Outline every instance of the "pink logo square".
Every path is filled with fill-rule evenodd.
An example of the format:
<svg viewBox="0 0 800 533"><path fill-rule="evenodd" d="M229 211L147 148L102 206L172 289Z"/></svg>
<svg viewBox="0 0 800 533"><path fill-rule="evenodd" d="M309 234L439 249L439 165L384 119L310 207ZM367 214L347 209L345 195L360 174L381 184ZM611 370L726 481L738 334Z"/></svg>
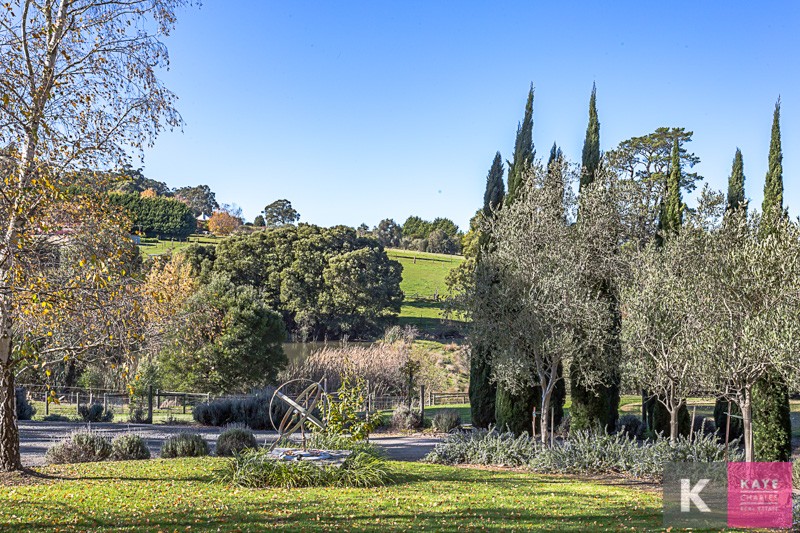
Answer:
<svg viewBox="0 0 800 533"><path fill-rule="evenodd" d="M792 463L773 462L769 463L753 463L737 462L728 464L728 526L734 528L792 528Z"/></svg>

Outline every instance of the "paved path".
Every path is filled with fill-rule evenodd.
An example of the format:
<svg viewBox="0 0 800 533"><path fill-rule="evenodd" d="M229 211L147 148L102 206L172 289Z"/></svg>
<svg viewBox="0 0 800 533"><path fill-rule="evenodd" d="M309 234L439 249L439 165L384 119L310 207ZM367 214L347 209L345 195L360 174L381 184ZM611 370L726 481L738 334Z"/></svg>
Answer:
<svg viewBox="0 0 800 533"><path fill-rule="evenodd" d="M43 422L19 421L22 462L26 466L34 466L44 464L44 456L50 445L77 430L87 428L89 424L69 422ZM182 425L173 426L157 424L156 425L109 423L90 424L91 429L112 438L120 434L135 433L141 435L154 457L159 455L161 445L168 436L184 432L200 433L209 443L212 453L215 448L217 438L223 430L220 428ZM412 436L387 435L375 434L371 441L385 450L390 459L404 461L418 461L433 449L439 438L418 435ZM277 435L275 431L253 431L259 443L273 442Z"/></svg>

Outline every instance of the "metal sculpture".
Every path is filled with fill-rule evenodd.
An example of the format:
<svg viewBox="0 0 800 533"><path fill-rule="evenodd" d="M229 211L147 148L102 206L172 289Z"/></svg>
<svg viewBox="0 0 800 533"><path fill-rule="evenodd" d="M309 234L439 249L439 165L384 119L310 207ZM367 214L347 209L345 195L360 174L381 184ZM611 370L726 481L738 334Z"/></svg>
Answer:
<svg viewBox="0 0 800 533"><path fill-rule="evenodd" d="M271 399L269 409L270 420L273 426L278 432L278 438L270 448L270 452L286 437L300 430L302 437L303 449L306 450L306 441L305 432L306 424L309 423L321 430L325 429L324 423L314 416L313 411L321 401L327 402L328 398L322 381L318 382L302 378L288 381L282 384L274 393ZM277 398L290 406L278 425L273 418L273 403ZM294 383L311 383L294 398L283 392L288 390Z"/></svg>

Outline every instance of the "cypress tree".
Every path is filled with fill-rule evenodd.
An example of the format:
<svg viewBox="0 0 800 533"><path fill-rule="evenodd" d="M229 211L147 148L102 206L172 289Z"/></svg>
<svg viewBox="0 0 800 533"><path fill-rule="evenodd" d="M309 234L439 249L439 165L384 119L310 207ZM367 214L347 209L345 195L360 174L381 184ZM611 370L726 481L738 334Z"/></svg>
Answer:
<svg viewBox="0 0 800 533"><path fill-rule="evenodd" d="M580 189L594 181L596 173L600 163L600 126L596 106L596 86L593 84L589 105L589 119L582 154L582 166L580 180Z"/></svg>
<svg viewBox="0 0 800 533"><path fill-rule="evenodd" d="M524 117L522 123L518 125L515 142L515 146L512 161L508 162L509 169L508 176L508 189L506 200L509 203L514 201L522 189L525 173L534 160L535 154L532 132L533 128L533 111L534 89L531 83L526 103Z"/></svg>
<svg viewBox="0 0 800 533"><path fill-rule="evenodd" d="M788 385L778 372L770 371L753 388L752 400L753 434L755 453L758 461L789 461L791 456L791 426ZM764 234L768 234L778 217L784 216L783 198L782 154L780 128L780 97L774 109L769 156L769 164L764 187L762 230Z"/></svg>
<svg viewBox="0 0 800 533"><path fill-rule="evenodd" d="M662 230L665 235L670 234L674 234L678 232L682 224L683 205L681 196L680 187L681 169L679 153L679 144L677 139L674 139L671 158L670 171L666 183L666 189L664 195L664 205L662 213Z"/></svg>
<svg viewBox="0 0 800 533"><path fill-rule="evenodd" d="M534 89L531 83L526 103L524 117L522 122L517 129L513 159L508 165L508 186L505 200L508 205L517 199L524 185L525 173L530 167L535 157L535 152L532 134L533 126L533 111ZM497 385L495 410L496 422L498 427L503 429L507 428L517 434L524 432L531 433L532 423L532 413L536 403L535 389L530 387L516 393L512 392L501 383Z"/></svg>
<svg viewBox="0 0 800 533"><path fill-rule="evenodd" d="M745 177L743 170L743 160L741 150L737 147L733 162L731 174L728 181L727 199L726 206L726 213L738 210L740 208L746 209L747 206L744 189Z"/></svg>
<svg viewBox="0 0 800 533"><path fill-rule="evenodd" d="M570 370L570 378L572 405L570 413L571 419L571 426L578 429L593 428L599 425L609 431L614 431L618 417L619 396L619 368L609 368L609 380L606 385L589 389L582 382L579 370L580 365L576 362ZM593 83L589 104L589 119L582 154L582 164L580 182L581 189L593 182L600 164L600 126L596 104L596 87ZM614 318L610 341L601 347L595 347L580 356L592 359L592 350L611 350L614 354L614 360L621 361L621 345L619 339L621 320L618 297L615 290L609 281L601 279L596 281L600 288L601 297L605 299Z"/></svg>
<svg viewBox="0 0 800 533"><path fill-rule="evenodd" d="M474 354L470 361L470 377L469 392L472 422L474 426L484 428L495 423L495 403L497 391L496 383L492 381L491 355L489 346L480 344L473 347ZM484 216L491 217L495 215L496 211L503 203L505 192L503 177L504 171L501 153L497 152L487 175L483 209ZM488 244L485 236L481 234L478 255L480 257L481 249Z"/></svg>
<svg viewBox="0 0 800 533"><path fill-rule="evenodd" d="M504 173L504 169L501 155L499 151L496 154L487 176L483 210L485 216L489 216L502 204L505 194L505 187L503 179Z"/></svg>

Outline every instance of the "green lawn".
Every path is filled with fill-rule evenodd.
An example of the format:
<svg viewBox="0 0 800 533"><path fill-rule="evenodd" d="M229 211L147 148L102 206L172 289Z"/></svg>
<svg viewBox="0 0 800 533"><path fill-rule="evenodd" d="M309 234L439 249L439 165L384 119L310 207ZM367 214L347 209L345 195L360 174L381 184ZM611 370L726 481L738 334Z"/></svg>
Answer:
<svg viewBox="0 0 800 533"><path fill-rule="evenodd" d="M44 478L41 484L21 486L0 486L0 528L11 531L262 531L273 530L310 531L449 531L529 529L535 531L589 531L650 530L661 527L660 494L628 487L509 471L499 472L413 463L390 463L396 478L393 484L375 489L280 489L248 490L233 488L212 481L209 472L218 467L223 459L204 458L56 466L39 469Z"/></svg>
<svg viewBox="0 0 800 533"><path fill-rule="evenodd" d="M160 255L169 252L181 249L186 247L193 243L210 244L215 244L221 239L211 235L192 235L185 241L158 240L157 242L142 242L139 246L140 253L143 257ZM147 238L145 241L149 241Z"/></svg>
<svg viewBox="0 0 800 533"><path fill-rule="evenodd" d="M400 315L400 323L413 325L424 331L431 332L442 329L441 321L443 309L443 299L447 294L447 289L445 281L447 274L465 259L461 256L428 253L397 249L387 249L390 258L400 262L403 267L403 278L401 284L405 297Z"/></svg>

